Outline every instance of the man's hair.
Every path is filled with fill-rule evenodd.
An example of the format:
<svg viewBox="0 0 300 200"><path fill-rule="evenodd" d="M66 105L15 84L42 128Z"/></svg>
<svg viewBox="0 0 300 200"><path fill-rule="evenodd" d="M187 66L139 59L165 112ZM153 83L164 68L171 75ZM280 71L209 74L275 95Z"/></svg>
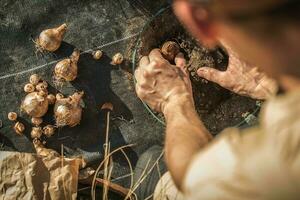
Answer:
<svg viewBox="0 0 300 200"><path fill-rule="evenodd" d="M281 19L298 20L300 16L300 0L263 0L257 1L225 0L189 0L194 4L198 4L206 7L214 12L214 14L219 15L225 16L235 21L246 21L259 18L263 18L265 19L269 18L274 20Z"/></svg>
<svg viewBox="0 0 300 200"><path fill-rule="evenodd" d="M240 27L244 27L250 33L258 35L263 37L274 38L281 34L285 26L298 26L300 17L300 0L261 0L257 1L251 0L188 0L196 6L201 6L211 12L213 17L224 19L228 19L234 23L237 23ZM274 34L270 35L271 30Z"/></svg>
<svg viewBox="0 0 300 200"><path fill-rule="evenodd" d="M299 30L300 18L300 0L189 0L194 6L198 6L208 10L212 19L229 21L230 22L237 25L241 30L255 38L259 41L270 42L274 44L278 43L282 43L289 38L291 33L295 34L295 30ZM300 76L300 69L294 66L300 66L300 59L297 61L294 55L293 60L287 61L284 71L289 74ZM290 32L289 30L294 30Z"/></svg>

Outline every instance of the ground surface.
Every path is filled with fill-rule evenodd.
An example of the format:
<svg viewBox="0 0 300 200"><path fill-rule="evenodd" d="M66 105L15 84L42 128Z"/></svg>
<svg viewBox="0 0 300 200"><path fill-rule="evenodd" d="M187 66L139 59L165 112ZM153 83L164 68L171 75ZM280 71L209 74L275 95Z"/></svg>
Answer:
<svg viewBox="0 0 300 200"><path fill-rule="evenodd" d="M25 0L12 1L8 0L1 0L0 15L0 112L0 119L4 125L0 129L0 149L27 152L34 152L29 133L31 128L28 117L22 114L20 119L26 126L25 136L17 136L12 129L12 123L7 120L7 113L11 111L19 111L20 102L24 96L23 87L32 73L39 73L51 86L51 93L61 92L67 95L79 90L85 90L83 118L80 125L74 128L62 128L52 138L48 139L46 146L59 151L63 143L66 156L83 155L90 165L98 164L103 157L103 147L105 124L105 114L99 111L99 107L105 102L109 101L114 104L110 136L112 150L128 143L136 145L126 151L132 162L133 166L140 155L153 144L162 144L164 137L164 127L147 112L142 104L135 94L132 77L125 69L129 69L128 65L114 67L110 65L110 60L114 53L120 52L130 56L135 43L137 33L152 16L162 7L167 6L166 2L160 1L118 0L114 1L108 0L88 0L84 1L74 0L43 0L39 1ZM44 29L57 26L65 22L69 25L62 47L52 55L36 56L34 45L31 40L31 36L35 37ZM79 62L79 76L75 81L62 87L55 88L52 82L53 68L57 60L70 55L75 47L86 53L82 53ZM128 166L122 155L118 155L114 157L115 164L113 176L115 178L129 173ZM88 50L100 47L105 53L103 59L95 62ZM211 131L218 132L221 128L213 128L216 117L207 118ZM228 103L229 106L240 101L244 98L235 96L233 101ZM228 113L225 108L220 107L220 112L215 111L223 120L222 112ZM53 123L53 117L48 114L45 118L46 123ZM128 178L120 181L121 185L128 186ZM219 96L220 88L214 90L214 95ZM245 108L241 105L242 112L249 109L246 103ZM233 125L221 121L223 127ZM168 38L158 38L162 41ZM212 85L208 87L219 88ZM125 63L130 65L130 60ZM222 90L224 94L229 92Z"/></svg>
<svg viewBox="0 0 300 200"><path fill-rule="evenodd" d="M83 154L90 164L99 163L103 156L104 117L104 113L99 112L100 105L107 101L113 102L115 109L113 115L111 134L110 138L112 149L127 144L136 144L134 148L126 151L134 164L140 154L154 144L163 142L163 134L164 127L152 118L135 95L133 85L126 72L117 67L110 66L110 60L114 53L119 52L124 53L129 43L151 15L157 11L165 2L154 3L150 1L135 1L119 0L115 1L105 0L98 1L94 0L81 1L71 0L62 1L58 0L45 0L39 1L23 0L17 1L1 0L0 17L0 57L1 61L0 68L0 116L3 126L0 130L0 143L1 150L9 150L27 152L34 152L29 133L31 128L27 116L23 115L20 119L26 126L25 136L17 136L12 129L13 123L9 122L6 116L9 111L19 111L20 102L24 96L23 87L31 74L38 73L52 85L52 92L60 91L67 95L79 90L85 90L84 102L85 106L81 125L74 128L63 128L53 137L47 140L46 146L59 150L61 145L64 144L66 154L78 155ZM79 62L79 78L70 84L60 88L54 88L52 81L52 72L56 60L69 56L75 47L83 51L93 49L97 46L101 46L106 55L99 61L95 61L89 53L82 53ZM49 55L36 57L34 45L30 36L36 37L43 29L54 27L65 22L69 26L61 48L53 55ZM129 173L127 165L122 156L116 156L113 177L117 177ZM53 123L52 115L46 117L46 123ZM125 186L127 181L122 181ZM122 39L128 37L132 39Z"/></svg>

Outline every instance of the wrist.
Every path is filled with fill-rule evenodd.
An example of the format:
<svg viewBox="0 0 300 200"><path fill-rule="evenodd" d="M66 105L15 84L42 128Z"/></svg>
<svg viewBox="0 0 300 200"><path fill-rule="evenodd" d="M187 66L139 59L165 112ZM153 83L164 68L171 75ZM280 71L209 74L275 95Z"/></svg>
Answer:
<svg viewBox="0 0 300 200"><path fill-rule="evenodd" d="M195 109L193 98L190 93L185 93L187 94L182 94L178 96L175 96L167 102L166 103L162 111L166 119L166 121L168 121L175 117L184 113L196 112Z"/></svg>
<svg viewBox="0 0 300 200"><path fill-rule="evenodd" d="M276 95L276 94L278 90L278 84L272 79L266 78L268 77L263 77L260 81L259 83L253 90L249 95L251 97L255 99L267 100L268 99Z"/></svg>

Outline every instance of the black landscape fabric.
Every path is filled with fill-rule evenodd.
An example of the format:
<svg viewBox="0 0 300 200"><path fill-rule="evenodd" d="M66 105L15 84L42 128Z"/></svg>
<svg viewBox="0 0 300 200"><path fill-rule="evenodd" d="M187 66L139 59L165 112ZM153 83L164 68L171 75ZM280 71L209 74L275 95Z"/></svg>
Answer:
<svg viewBox="0 0 300 200"><path fill-rule="evenodd" d="M1 0L0 16L0 119L3 125L0 129L0 150L5 150L25 152L34 152L30 136L31 126L29 118L20 112L20 104L25 95L23 88L28 81L30 75L37 73L50 84L50 93L60 92L67 96L76 91L85 91L83 102L84 110L81 125L73 128L60 128L53 137L46 139L46 147L52 148L60 152L61 143L64 147L65 156L76 156L81 155L85 157L89 165L97 165L103 157L103 146L105 131L105 114L99 110L103 102L112 102L114 106L110 134L111 150L127 144L135 144L135 147L125 150L134 165L140 154L153 145L162 143L164 127L151 117L135 94L133 82L130 74L118 66L114 67L110 65L111 57L118 52L129 55L127 51L135 40L137 34L149 18L162 7L166 6L167 2L161 1L117 0L87 0L83 1L75 0L42 0L38 1L28 0ZM78 78L73 82L62 87L54 87L53 80L53 71L56 61L70 55L75 47L82 51L78 65L79 69ZM36 38L42 30L58 26L64 22L69 26L61 47L52 54L37 54L32 38ZM23 136L16 135L12 128L13 123L7 120L7 114L10 110L21 114L19 120L25 124L26 130ZM118 177L129 173L128 165L122 154L117 154L114 158L114 168L113 177ZM97 47L104 51L104 57L98 61L93 59L90 50ZM45 116L45 124L54 124L52 111ZM127 180L121 183L126 186Z"/></svg>
<svg viewBox="0 0 300 200"><path fill-rule="evenodd" d="M147 33L144 39L151 47L158 47L165 40L172 36L168 28L176 21L173 15L168 16L172 21L152 17L160 10L169 6L169 1L137 0L40 0L1 0L0 13L0 134L0 150L25 152L34 153L30 132L32 127L29 117L20 111L21 100L26 96L23 88L25 84L29 82L30 75L37 73L49 84L49 92L55 94L59 92L67 96L77 91L85 91L82 103L83 108L83 115L80 125L72 128L66 127L58 129L55 134L49 138L43 137L47 147L60 152L62 147L66 157L80 156L84 157L88 166L96 167L103 160L106 122L106 113L99 108L106 102L111 102L114 107L111 117L109 137L111 151L125 145L132 144L133 146L125 149L133 167L142 153L155 145L163 146L164 136L164 126L155 119L146 109L135 93L131 67L131 59L138 35L147 22L157 28L155 21L166 23L157 27L162 27L158 32L155 28ZM207 106L211 102L224 94L224 104L218 103L211 104L215 110L209 119L210 113L199 113L207 127L214 135L229 126L243 125L247 120L243 118L244 113L248 114L260 111L256 101L252 99L235 95L215 84L202 80L200 87L194 87L195 99ZM68 27L61 47L53 53L42 53L37 52L33 41L39 34L43 30L56 27L66 22ZM71 55L75 48L81 51L78 67L78 76L76 80L62 86L54 84L53 73L54 66L58 61ZM113 156L114 167L111 178L123 186L128 187L130 182L130 170L127 161L122 153L118 153ZM12 128L14 123L7 119L7 114L12 111L16 112L21 116L17 119L25 124L26 130L22 136L16 134ZM125 55L125 63L119 66L112 66L110 62L114 54L119 52ZM53 106L50 106L49 111L44 118L43 126L49 124L54 124L53 113ZM200 62L196 62L195 66L205 66L207 59L202 60L202 56L210 58L211 51L203 50L199 56ZM93 60L92 51L100 48L105 53L100 60ZM209 94L206 99L209 103L203 102L204 98L201 93ZM248 115L252 117L256 121L255 115ZM166 37L161 38L159 32ZM214 125L218 121L218 126Z"/></svg>

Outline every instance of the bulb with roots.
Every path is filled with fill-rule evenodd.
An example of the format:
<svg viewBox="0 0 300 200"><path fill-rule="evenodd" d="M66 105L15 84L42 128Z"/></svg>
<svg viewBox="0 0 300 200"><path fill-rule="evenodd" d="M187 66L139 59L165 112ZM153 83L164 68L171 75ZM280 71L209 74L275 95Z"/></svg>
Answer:
<svg viewBox="0 0 300 200"><path fill-rule="evenodd" d="M45 51L52 52L56 51L60 46L67 28L67 24L63 24L58 27L50 29L43 30L35 41L36 46L37 50L41 52Z"/></svg>
<svg viewBox="0 0 300 200"><path fill-rule="evenodd" d="M77 76L78 70L77 62L78 62L80 55L80 51L76 49L75 49L70 58L65 59L57 63L54 70L54 76L56 80L71 81L75 80Z"/></svg>
<svg viewBox="0 0 300 200"><path fill-rule="evenodd" d="M42 92L34 92L27 94L25 98L22 102L21 106L21 110L25 112L27 114L32 117L41 117L45 115L47 113L48 109L48 102L47 95L45 92L41 91Z"/></svg>
<svg viewBox="0 0 300 200"><path fill-rule="evenodd" d="M81 120L82 113L82 109L80 105L80 102L82 98L84 93L82 92L77 92L72 95L66 98L57 99L57 100L54 107L54 113L57 127L62 127L66 126L73 127L79 124Z"/></svg>

